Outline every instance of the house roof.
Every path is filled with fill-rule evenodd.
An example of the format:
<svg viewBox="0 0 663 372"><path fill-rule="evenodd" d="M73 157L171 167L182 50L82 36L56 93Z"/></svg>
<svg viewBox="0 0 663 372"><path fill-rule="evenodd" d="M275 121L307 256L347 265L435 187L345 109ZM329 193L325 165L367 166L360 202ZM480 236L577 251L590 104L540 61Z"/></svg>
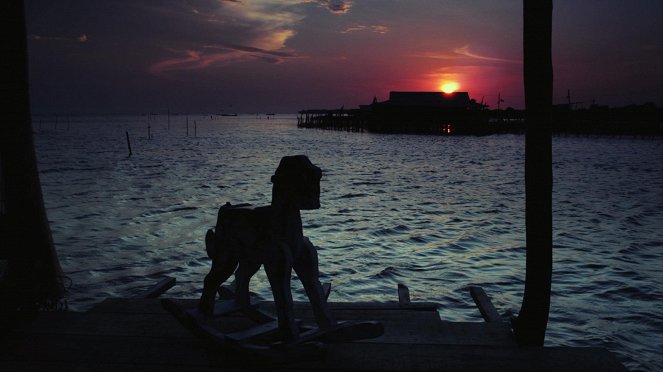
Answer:
<svg viewBox="0 0 663 372"><path fill-rule="evenodd" d="M414 106L437 107L463 108L468 107L470 100L468 92L456 92L452 93L432 92L410 92L392 91L389 96L389 100L383 103L398 106Z"/></svg>

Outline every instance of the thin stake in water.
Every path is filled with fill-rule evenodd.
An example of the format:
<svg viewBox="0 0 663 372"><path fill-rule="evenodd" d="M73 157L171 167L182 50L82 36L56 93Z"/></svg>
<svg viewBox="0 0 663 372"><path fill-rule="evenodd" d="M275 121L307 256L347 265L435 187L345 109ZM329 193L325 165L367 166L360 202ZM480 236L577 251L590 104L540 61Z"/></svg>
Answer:
<svg viewBox="0 0 663 372"><path fill-rule="evenodd" d="M126 133L126 138L129 152L129 156L133 155L132 154L132 151L130 141L130 139L128 131L124 132Z"/></svg>

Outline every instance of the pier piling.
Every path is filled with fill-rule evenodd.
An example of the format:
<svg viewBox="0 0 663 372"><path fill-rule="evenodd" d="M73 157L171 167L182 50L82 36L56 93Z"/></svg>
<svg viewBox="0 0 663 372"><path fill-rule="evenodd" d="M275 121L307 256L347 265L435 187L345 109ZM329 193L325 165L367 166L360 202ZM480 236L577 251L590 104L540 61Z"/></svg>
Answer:
<svg viewBox="0 0 663 372"><path fill-rule="evenodd" d="M127 144L129 152L129 156L133 155L132 154L132 151L131 146L130 139L128 131L125 132L126 136Z"/></svg>

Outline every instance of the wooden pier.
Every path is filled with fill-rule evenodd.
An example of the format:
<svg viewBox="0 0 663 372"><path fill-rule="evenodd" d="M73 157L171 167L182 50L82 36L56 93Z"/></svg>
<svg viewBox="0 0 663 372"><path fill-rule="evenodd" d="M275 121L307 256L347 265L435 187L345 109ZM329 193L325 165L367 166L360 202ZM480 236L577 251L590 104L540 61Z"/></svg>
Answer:
<svg viewBox="0 0 663 372"><path fill-rule="evenodd" d="M337 320L374 320L383 322L385 333L377 339L326 345L326 356L319 360L270 361L229 353L218 347L214 347L191 334L163 309L158 298L109 298L86 312L45 312L40 314L0 356L0 371L215 371L229 369L321 370L448 371L575 371L579 370L618 371L626 370L609 351L601 348L542 347L523 347L516 345L509 324L495 318L495 311L484 305L490 302L480 289L473 289L473 298L482 309L486 322L450 322L441 320L437 311L439 304L427 302L410 302L407 287L399 286L399 301L380 303L367 302L349 303L345 302L329 303ZM295 315L305 323L314 323L309 303L296 302ZM248 320L240 315L229 315L222 319L229 329L246 327ZM260 307L270 311L274 303L262 302ZM195 307L197 300L180 300Z"/></svg>
<svg viewBox="0 0 663 372"><path fill-rule="evenodd" d="M303 128L312 128L347 131L358 132L362 132L367 129L367 121L368 117L361 110L357 109L346 110L342 109L336 110L303 110L298 113L297 122L298 127Z"/></svg>
<svg viewBox="0 0 663 372"><path fill-rule="evenodd" d="M357 132L429 134L446 135L483 135L504 132L505 130L503 123L489 125L487 115L482 111L433 107L372 106L367 108L344 110L303 110L298 113L298 128L311 128Z"/></svg>

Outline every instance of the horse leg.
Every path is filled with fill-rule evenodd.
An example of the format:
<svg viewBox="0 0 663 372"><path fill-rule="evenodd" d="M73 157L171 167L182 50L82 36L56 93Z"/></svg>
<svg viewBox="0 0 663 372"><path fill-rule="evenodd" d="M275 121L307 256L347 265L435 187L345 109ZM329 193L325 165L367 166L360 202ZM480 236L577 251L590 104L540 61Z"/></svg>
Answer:
<svg viewBox="0 0 663 372"><path fill-rule="evenodd" d="M241 259L235 275L235 282L236 286L235 291L235 297L237 302L243 306L247 306L250 304L249 287L250 280L255 273L257 272L261 265L260 263L255 263L246 259Z"/></svg>
<svg viewBox="0 0 663 372"><path fill-rule="evenodd" d="M311 304L314 315L317 323L320 328L325 328L335 324L331 311L327 303L322 286L319 280L318 255L315 247L305 236L301 252L294 262L293 267L301 281Z"/></svg>
<svg viewBox="0 0 663 372"><path fill-rule="evenodd" d="M212 315L214 310L214 302L218 288L224 282L231 276L238 264L239 257L237 253L236 244L226 241L219 242L217 239L215 246L215 250L210 271L205 277L204 282L203 292L199 301L198 306L199 311L206 315ZM215 238L220 239L217 235Z"/></svg>
<svg viewBox="0 0 663 372"><path fill-rule="evenodd" d="M299 330L294 318L292 294L290 284L292 265L292 258L289 250L287 246L283 244L279 244L279 246L273 248L269 258L265 261L264 266L273 294L281 336L285 342L294 341L299 337Z"/></svg>

